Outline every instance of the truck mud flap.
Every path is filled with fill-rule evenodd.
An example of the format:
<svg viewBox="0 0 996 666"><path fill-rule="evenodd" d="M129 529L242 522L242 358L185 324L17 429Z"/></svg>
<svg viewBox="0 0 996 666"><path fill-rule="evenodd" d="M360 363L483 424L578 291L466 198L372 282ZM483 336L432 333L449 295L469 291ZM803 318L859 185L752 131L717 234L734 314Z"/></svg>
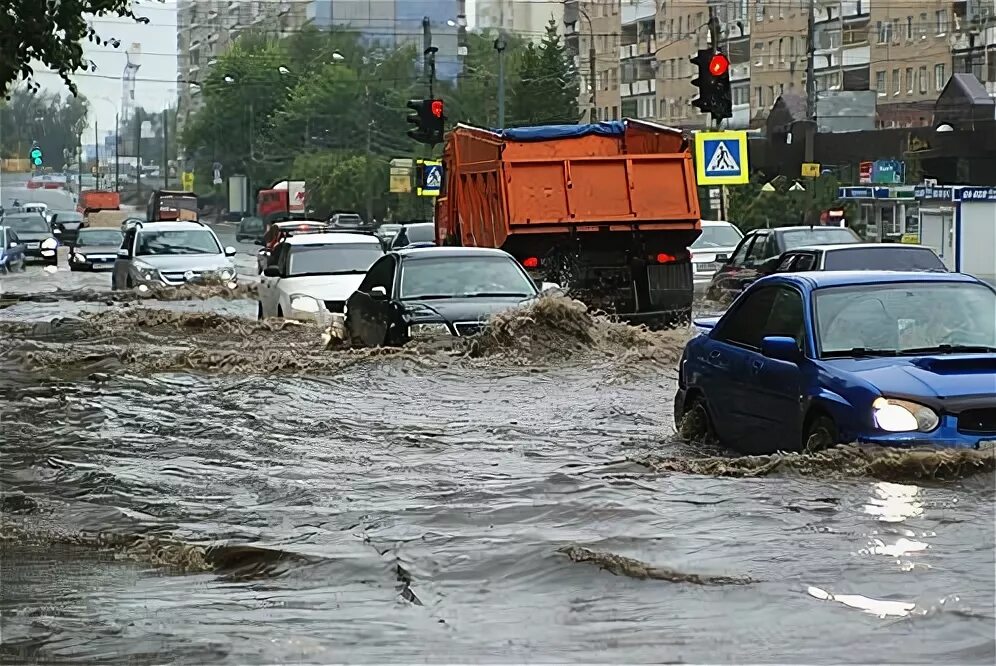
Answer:
<svg viewBox="0 0 996 666"><path fill-rule="evenodd" d="M648 265L646 269L647 273L649 303L641 303L640 310L649 311L686 309L690 307L693 299L693 281L692 266L690 262L675 262L677 263Z"/></svg>

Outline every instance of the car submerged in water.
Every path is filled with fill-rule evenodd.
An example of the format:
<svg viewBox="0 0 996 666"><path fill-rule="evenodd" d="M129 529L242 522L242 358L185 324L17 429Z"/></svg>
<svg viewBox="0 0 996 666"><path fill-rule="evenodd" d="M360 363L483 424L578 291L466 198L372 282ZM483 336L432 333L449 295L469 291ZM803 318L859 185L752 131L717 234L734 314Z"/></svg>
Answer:
<svg viewBox="0 0 996 666"><path fill-rule="evenodd" d="M359 287L346 302L346 333L354 346L400 346L413 339L442 336L471 336L480 333L488 316L514 308L538 297L540 293L558 286L545 282L540 289L513 256L501 250L481 248L452 247L407 248L389 252L371 266Z"/></svg>
<svg viewBox="0 0 996 666"><path fill-rule="evenodd" d="M849 441L895 447L929 446L934 447L987 448L996 444L996 290L973 277L952 272L826 271L772 275L752 283L723 316L695 321L701 333L687 343L679 364L679 387L675 397L674 414L677 427L689 436L711 435L727 447L749 454L821 449Z"/></svg>

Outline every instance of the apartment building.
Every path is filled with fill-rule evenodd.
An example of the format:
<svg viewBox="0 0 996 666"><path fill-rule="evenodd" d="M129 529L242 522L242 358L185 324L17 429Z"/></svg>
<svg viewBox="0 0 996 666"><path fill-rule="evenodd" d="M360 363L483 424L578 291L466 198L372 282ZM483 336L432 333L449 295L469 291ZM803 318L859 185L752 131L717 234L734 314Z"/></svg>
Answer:
<svg viewBox="0 0 996 666"><path fill-rule="evenodd" d="M550 21L554 20L559 29L563 31L564 3L560 0L477 0L474 26L475 30L494 30L499 28L527 39L538 41L545 35L546 28Z"/></svg>
<svg viewBox="0 0 996 666"><path fill-rule="evenodd" d="M620 70L619 50L621 41L621 0L564 0L565 44L575 56L575 64L581 76L580 99L581 119L586 120L593 116L598 120L617 119L621 117L621 104L619 78Z"/></svg>
<svg viewBox="0 0 996 666"><path fill-rule="evenodd" d="M199 110L203 104L200 83L204 80L214 61L243 31L266 29L280 34L299 28L306 20L306 5L295 0L179 0L177 7L177 60L178 130L182 132L182 128L189 116Z"/></svg>
<svg viewBox="0 0 996 666"><path fill-rule="evenodd" d="M773 103L785 92L805 96L808 55L808 22L813 11L813 66L816 91L877 91L876 124L882 127L929 124L933 103L954 71L972 72L996 94L996 0L911 0L903 4L886 0L605 0L601 2L574 0L568 2L564 21L574 15L573 5L588 9L597 25L596 49L599 117L611 117L616 92L606 59L611 58L609 45L618 34L618 93L621 115L651 118L670 125L694 128L706 127L710 120L689 104L697 92L690 82L696 75L688 58L710 43L708 24L710 9L720 21L719 46L729 56L734 116L725 123L731 128L761 127ZM574 37L587 44L582 20ZM586 55L583 46L578 52L583 74ZM582 92L583 107L589 97Z"/></svg>

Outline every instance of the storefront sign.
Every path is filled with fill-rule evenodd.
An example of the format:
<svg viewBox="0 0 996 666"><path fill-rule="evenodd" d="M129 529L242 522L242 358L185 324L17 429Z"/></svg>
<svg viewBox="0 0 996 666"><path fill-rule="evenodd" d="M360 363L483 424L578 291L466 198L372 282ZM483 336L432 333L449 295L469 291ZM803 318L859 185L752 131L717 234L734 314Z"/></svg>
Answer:
<svg viewBox="0 0 996 666"><path fill-rule="evenodd" d="M990 187L966 187L955 193L955 198L964 201L996 201L996 188Z"/></svg>
<svg viewBox="0 0 996 666"><path fill-rule="evenodd" d="M871 182L877 184L903 184L905 177L905 166L902 161L894 160L878 160L873 163Z"/></svg>
<svg viewBox="0 0 996 666"><path fill-rule="evenodd" d="M914 188L914 195L916 199L937 200L952 201L954 196L954 189L946 186L928 185L923 185Z"/></svg>

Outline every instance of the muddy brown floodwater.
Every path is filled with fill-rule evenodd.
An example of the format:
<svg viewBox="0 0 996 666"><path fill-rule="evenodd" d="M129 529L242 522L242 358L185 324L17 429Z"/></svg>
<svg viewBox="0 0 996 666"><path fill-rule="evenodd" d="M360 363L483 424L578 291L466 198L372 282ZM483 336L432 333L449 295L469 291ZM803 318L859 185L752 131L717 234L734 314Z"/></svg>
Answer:
<svg viewBox="0 0 996 666"><path fill-rule="evenodd" d="M4 663L182 663L483 662L994 663L994 458L978 454L875 452L847 446L823 454L744 458L677 440L672 423L675 365L687 332L650 333L593 318L568 300L545 300L530 311L501 317L479 340L388 350L324 350L316 328L255 320L251 291L108 296L98 283L69 279L59 292L59 275L47 278L44 298L23 275L8 283L0 300L0 567L0 660Z"/></svg>

